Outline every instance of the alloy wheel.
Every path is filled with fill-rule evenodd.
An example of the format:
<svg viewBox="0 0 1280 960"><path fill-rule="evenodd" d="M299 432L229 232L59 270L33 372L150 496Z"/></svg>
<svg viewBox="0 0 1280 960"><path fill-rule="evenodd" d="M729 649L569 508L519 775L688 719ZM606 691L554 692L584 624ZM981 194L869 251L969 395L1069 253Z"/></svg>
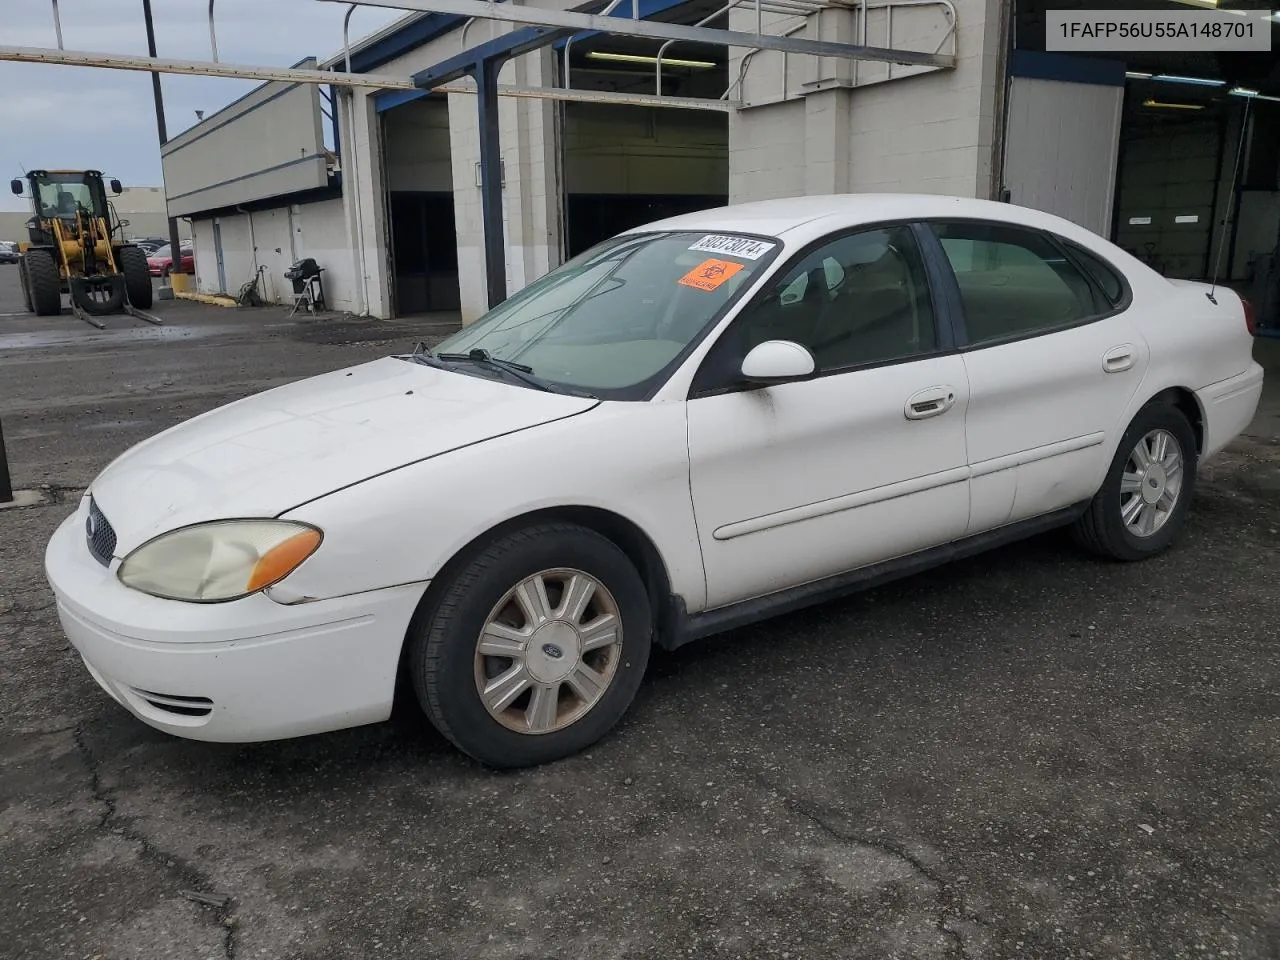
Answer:
<svg viewBox="0 0 1280 960"><path fill-rule="evenodd" d="M564 729L590 712L609 688L620 663L623 637L621 617L615 598L600 580L580 570L562 568L545 570L524 579L502 597L489 613L475 648L475 680L477 691L487 712L504 727L523 734L545 734Z"/></svg>
<svg viewBox="0 0 1280 960"><path fill-rule="evenodd" d="M1156 429L1147 433L1137 442L1126 463L1120 481L1121 519L1130 533L1141 538L1150 537L1163 527L1175 510L1183 486L1184 462L1182 450L1176 437L1166 429Z"/></svg>

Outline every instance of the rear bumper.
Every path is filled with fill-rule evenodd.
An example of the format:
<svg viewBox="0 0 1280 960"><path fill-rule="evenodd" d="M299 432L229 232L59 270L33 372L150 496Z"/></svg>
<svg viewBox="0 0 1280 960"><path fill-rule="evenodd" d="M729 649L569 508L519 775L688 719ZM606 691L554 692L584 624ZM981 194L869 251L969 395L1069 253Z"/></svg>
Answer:
<svg viewBox="0 0 1280 960"><path fill-rule="evenodd" d="M1239 375L1210 385L1195 392L1204 413L1204 441L1200 459L1207 459L1218 452L1236 437L1245 431L1255 415L1261 395L1264 379L1263 367L1252 361L1249 368Z"/></svg>
<svg viewBox="0 0 1280 960"><path fill-rule="evenodd" d="M306 604L281 605L260 594L224 604L190 604L156 599L124 587L110 570L95 562L84 544L82 508L57 530L46 551L46 573L57 598L57 609L64 631L99 685L131 713L156 729L198 740L237 742L268 740L311 734L383 720L390 715L400 654L407 627L423 591L423 584L407 585Z"/></svg>

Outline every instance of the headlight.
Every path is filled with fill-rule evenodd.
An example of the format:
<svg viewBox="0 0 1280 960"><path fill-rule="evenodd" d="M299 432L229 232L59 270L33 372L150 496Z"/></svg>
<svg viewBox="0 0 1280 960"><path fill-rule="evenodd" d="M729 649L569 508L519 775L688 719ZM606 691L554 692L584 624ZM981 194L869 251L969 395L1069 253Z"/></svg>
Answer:
<svg viewBox="0 0 1280 960"><path fill-rule="evenodd" d="M118 577L126 586L157 597L194 602L212 602L234 600L261 590L288 576L320 546L322 535L318 529L296 522L276 520L229 520L201 524L177 530L152 539L129 554L118 569Z"/></svg>

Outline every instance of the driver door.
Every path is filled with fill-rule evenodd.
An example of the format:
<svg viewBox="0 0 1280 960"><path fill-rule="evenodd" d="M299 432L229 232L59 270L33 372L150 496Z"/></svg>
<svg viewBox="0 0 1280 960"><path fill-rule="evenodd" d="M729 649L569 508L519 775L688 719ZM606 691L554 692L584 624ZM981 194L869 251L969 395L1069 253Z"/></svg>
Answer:
<svg viewBox="0 0 1280 960"><path fill-rule="evenodd" d="M900 225L834 235L799 255L723 334L698 373L687 408L692 497L707 579L708 609L758 597L957 539L965 533L970 508L964 424L969 393L963 360L949 348L949 330L933 307L925 266L912 226ZM760 387L740 383L741 360L754 345L769 339L793 340L811 350L817 371L811 379Z"/></svg>

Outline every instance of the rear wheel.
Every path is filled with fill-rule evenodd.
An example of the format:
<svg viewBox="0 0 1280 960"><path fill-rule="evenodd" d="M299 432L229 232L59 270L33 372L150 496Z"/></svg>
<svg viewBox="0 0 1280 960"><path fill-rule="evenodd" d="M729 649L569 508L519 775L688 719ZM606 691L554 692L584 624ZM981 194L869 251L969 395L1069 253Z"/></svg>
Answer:
<svg viewBox="0 0 1280 960"><path fill-rule="evenodd" d="M553 761L584 749L604 735L626 711L643 677L651 642L650 606L642 580L624 552L596 532L568 523L546 523L504 536L465 563L448 581L435 603L416 621L409 637L411 674L419 701L436 727L464 752L493 767L518 767Z"/></svg>
<svg viewBox="0 0 1280 960"><path fill-rule="evenodd" d="M1139 412L1122 438L1101 489L1073 528L1077 539L1092 551L1126 561L1143 559L1165 550L1173 541L1184 524L1191 501L1197 469L1197 447L1194 431L1184 414L1169 403L1153 402Z"/></svg>
<svg viewBox="0 0 1280 960"><path fill-rule="evenodd" d="M128 302L138 309L149 310L153 302L153 291L149 267L144 253L140 248L132 246L118 248L117 255L118 266L125 279Z"/></svg>
<svg viewBox="0 0 1280 960"><path fill-rule="evenodd" d="M45 250L28 250L23 257L23 264L26 272L28 296L33 311L40 316L56 316L62 312L61 280L58 268L52 254Z"/></svg>

